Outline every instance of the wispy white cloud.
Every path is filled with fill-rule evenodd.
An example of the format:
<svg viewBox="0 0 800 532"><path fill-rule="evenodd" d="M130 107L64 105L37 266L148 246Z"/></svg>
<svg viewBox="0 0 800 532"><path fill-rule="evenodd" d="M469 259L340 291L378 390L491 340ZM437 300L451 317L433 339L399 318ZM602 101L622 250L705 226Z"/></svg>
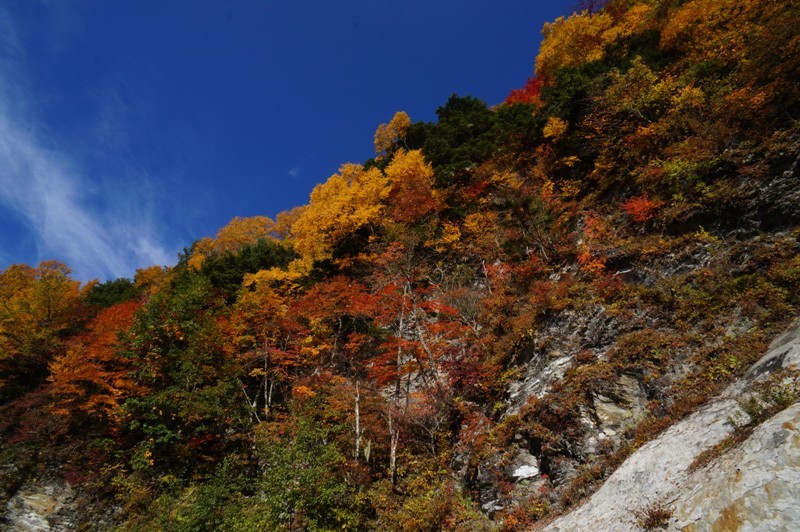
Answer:
<svg viewBox="0 0 800 532"><path fill-rule="evenodd" d="M290 177L298 177L301 171L300 167L296 166L294 166L290 168L288 172L287 172Z"/></svg>
<svg viewBox="0 0 800 532"><path fill-rule="evenodd" d="M23 217L30 226L41 258L52 254L65 260L79 276L117 277L127 275L137 266L168 262L170 255L151 232L150 221L138 219L120 219L113 213L92 210L87 204L81 172L67 156L46 147L46 142L35 136L29 124L16 122L10 118L4 101L0 101L0 202ZM128 201L135 204L138 200L131 196Z"/></svg>
<svg viewBox="0 0 800 532"><path fill-rule="evenodd" d="M0 9L0 94L0 206L24 221L31 233L19 237L34 239L39 259L54 258L67 262L79 279L87 280L93 277L112 278L131 275L137 267L173 262L174 252L165 246L158 222L155 218L150 187L138 185L149 181L147 177L139 174L137 184L127 180L137 170L122 159L114 170L115 176L92 175L91 169L81 166L81 159L66 152L66 148L34 115L35 101L26 88L23 53L11 17ZM109 108L97 109L108 134L114 120L109 118ZM112 126L120 130L121 126L117 123ZM115 181L119 186L108 186ZM102 167L107 170L111 167L107 164Z"/></svg>

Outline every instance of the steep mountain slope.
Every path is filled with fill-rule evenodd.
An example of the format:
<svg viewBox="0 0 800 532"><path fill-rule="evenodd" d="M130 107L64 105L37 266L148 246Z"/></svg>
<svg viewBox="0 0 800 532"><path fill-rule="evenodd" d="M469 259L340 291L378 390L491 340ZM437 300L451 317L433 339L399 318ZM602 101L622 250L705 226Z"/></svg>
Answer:
<svg viewBox="0 0 800 532"><path fill-rule="evenodd" d="M64 527L183 530L343 529L528 529L538 523L579 529L581 524L705 526L696 516L750 523L796 519L777 494L761 517L743 511L750 496L726 484L725 471L746 463L739 485L786 487L798 472L794 456L797 367L770 362L759 386L752 367L796 317L800 296L800 88L799 2L762 0L618 0L546 25L533 79L494 109L474 98L453 96L437 112L437 123L415 123L402 111L377 129L374 160L347 165L313 190L308 204L276 217L235 218L214 237L194 242L173 269L140 269L135 279L79 287L63 265L13 266L0 274L1 431L0 478L9 520L27 513L28 501L55 500L50 519ZM783 465L766 484L749 469L780 454ZM703 507L693 482L715 492L718 515ZM732 435L728 415L745 410Z"/></svg>
<svg viewBox="0 0 800 532"><path fill-rule="evenodd" d="M740 379L727 388L721 395L632 454L585 505L545 528L555 530L574 530L586 522L607 530L634 530L648 521L663 520L674 530L791 530L800 522L796 503L800 487L800 434L796 428L800 417L800 405L796 401L800 391L797 372L800 367L800 322L795 322L791 328L774 342L769 352Z"/></svg>

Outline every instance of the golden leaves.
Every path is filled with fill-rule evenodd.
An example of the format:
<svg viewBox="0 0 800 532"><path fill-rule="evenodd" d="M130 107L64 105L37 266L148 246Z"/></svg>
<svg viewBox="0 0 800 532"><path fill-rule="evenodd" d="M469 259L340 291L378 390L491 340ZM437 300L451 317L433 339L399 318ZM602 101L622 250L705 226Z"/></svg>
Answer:
<svg viewBox="0 0 800 532"><path fill-rule="evenodd" d="M384 153L396 142L403 142L407 131L411 124L411 120L409 115L402 111L398 111L388 124L383 123L378 126L374 138L375 152L378 156Z"/></svg>
<svg viewBox="0 0 800 532"><path fill-rule="evenodd" d="M159 291L167 282L169 278L169 271L163 267L154 265L149 267L136 270L134 281L135 286L143 293L148 295L152 295Z"/></svg>
<svg viewBox="0 0 800 532"><path fill-rule="evenodd" d="M195 250L190 257L187 262L188 266L192 269L196 271L200 270L207 257L207 255L201 252Z"/></svg>
<svg viewBox="0 0 800 532"><path fill-rule="evenodd" d="M433 247L436 251L441 253L450 250L458 249L461 238L461 232L458 226L452 222L446 221L441 228L441 234L436 238L431 239L425 243L426 246Z"/></svg>
<svg viewBox="0 0 800 532"><path fill-rule="evenodd" d="M610 44L622 38L627 37L646 30L652 21L652 17L653 9L651 5L643 4L639 4L632 7L622 15L621 19L615 23L613 27L603 33L602 39L606 45Z"/></svg>
<svg viewBox="0 0 800 532"><path fill-rule="evenodd" d="M553 75L556 70L566 67L578 67L589 62L602 59L605 42L603 38L604 33L611 28L614 22L611 16L605 13L592 14L585 12L574 14L568 18L561 17L552 23L546 23L542 29L543 41L536 62L536 75L545 79Z"/></svg>
<svg viewBox="0 0 800 532"><path fill-rule="evenodd" d="M604 100L606 108L614 112L628 112L637 116L646 122L650 122L664 111L669 105L671 97L678 87L670 75L664 76L656 73L643 61L641 57L637 56L633 60L629 69L623 73L618 70L610 72L610 84L606 92Z"/></svg>
<svg viewBox="0 0 800 532"><path fill-rule="evenodd" d="M274 222L269 218L265 216L254 216L245 218L235 217L225 226L219 230L214 241L214 250L220 252L231 251L235 251L248 244L252 244L263 238L267 238L271 236L271 232Z"/></svg>
<svg viewBox="0 0 800 532"><path fill-rule="evenodd" d="M653 10L651 5L638 4L625 11L619 20L615 20L610 14L603 12L593 14L586 11L574 14L567 18L561 17L552 23L545 24L542 31L544 37L536 62L536 75L546 79L553 75L556 70L567 67L579 67L587 63L603 59L605 52L605 47L627 37L646 30L651 24Z"/></svg>
<svg viewBox="0 0 800 532"><path fill-rule="evenodd" d="M546 138L550 138L557 139L563 135L568 129L568 122L560 118L551 116L548 119L546 124L543 129L543 136Z"/></svg>
<svg viewBox="0 0 800 532"><path fill-rule="evenodd" d="M254 216L252 217L235 217L225 226L218 231L215 238L204 238L195 243L192 253L188 260L188 265L198 271L209 254L214 253L235 252L247 245L256 243L259 239L272 238L272 233L275 223L269 218L265 216Z"/></svg>
<svg viewBox="0 0 800 532"><path fill-rule="evenodd" d="M296 399L301 400L313 398L317 394L307 386L303 385L297 385L292 388L292 398Z"/></svg>
<svg viewBox="0 0 800 532"><path fill-rule="evenodd" d="M379 223L383 208L383 203L389 192L388 179L376 168L364 169L358 164L345 164L340 168L340 172L332 176L324 183L319 185L312 191L309 205L302 211L292 227L295 249L307 260L319 260L329 258L335 245L343 239L363 227Z"/></svg>
<svg viewBox="0 0 800 532"><path fill-rule="evenodd" d="M758 32L759 28L752 23L761 12L777 2L758 0L692 0L685 3L670 17L661 34L661 45L668 48L688 50L696 61L721 61L731 63L738 63L746 59L749 38L753 36L750 32Z"/></svg>
<svg viewBox="0 0 800 532"><path fill-rule="evenodd" d="M0 331L16 342L27 345L32 338L48 338L69 326L78 319L77 309L80 292L80 282L73 280L69 277L70 271L68 267L58 261L43 261L35 268L25 265L13 265L0 273Z"/></svg>
<svg viewBox="0 0 800 532"><path fill-rule="evenodd" d="M400 149L394 156L391 162L386 169L386 175L391 185L390 195L391 215L394 220L405 223L414 223L437 209L438 202L434 195L433 188L434 173L431 165L425 162L421 151L417 150L406 151Z"/></svg>

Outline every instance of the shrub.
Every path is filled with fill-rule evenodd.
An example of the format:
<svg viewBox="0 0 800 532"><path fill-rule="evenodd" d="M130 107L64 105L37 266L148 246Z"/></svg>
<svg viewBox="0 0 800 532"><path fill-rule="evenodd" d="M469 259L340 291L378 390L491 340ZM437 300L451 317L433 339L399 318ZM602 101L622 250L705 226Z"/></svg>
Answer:
<svg viewBox="0 0 800 532"><path fill-rule="evenodd" d="M621 206L630 219L637 223L645 223L652 219L657 210L664 205L664 202L659 200L651 200L646 193L641 196L630 198Z"/></svg>
<svg viewBox="0 0 800 532"><path fill-rule="evenodd" d="M636 524L645 530L656 530L665 528L672 516L673 510L663 502L653 502L641 510L634 511L634 515Z"/></svg>

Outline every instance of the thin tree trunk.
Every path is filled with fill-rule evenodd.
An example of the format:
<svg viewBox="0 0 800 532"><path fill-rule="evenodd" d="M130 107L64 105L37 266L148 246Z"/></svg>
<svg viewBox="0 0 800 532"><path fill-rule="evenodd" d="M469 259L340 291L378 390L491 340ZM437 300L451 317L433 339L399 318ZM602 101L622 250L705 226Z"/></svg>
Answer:
<svg viewBox="0 0 800 532"><path fill-rule="evenodd" d="M243 393L245 397L247 403L250 409L251 414L254 418L257 423L261 421L258 415L258 409L256 408L258 391L256 391L256 401L251 401L247 393L246 389L241 381L237 379Z"/></svg>
<svg viewBox="0 0 800 532"><path fill-rule="evenodd" d="M268 418L271 411L271 405L273 393L274 385L275 382L274 379L269 379L269 389L267 394L266 387L267 389L266 382L265 385L266 402L265 409Z"/></svg>
<svg viewBox="0 0 800 532"><path fill-rule="evenodd" d="M397 486L397 452L399 440L399 425L397 417L398 413L398 405L395 403L393 411L389 418L390 446L390 475L392 486Z"/></svg>
<svg viewBox="0 0 800 532"><path fill-rule="evenodd" d="M360 396L359 383L356 379L355 388L355 459L358 463L360 452L361 437L360 414Z"/></svg>
<svg viewBox="0 0 800 532"><path fill-rule="evenodd" d="M482 260L481 262L484 276L486 280L487 289L490 296L493 295L491 285L491 280L488 274L487 268L486 267L485 260Z"/></svg>
<svg viewBox="0 0 800 532"><path fill-rule="evenodd" d="M263 380L264 378L264 400L265 418L268 419L270 415L271 389L271 381L268 377L268 364L269 360L268 349L265 340L264 351L264 355L263 359L264 365L263 369L264 373Z"/></svg>
<svg viewBox="0 0 800 532"><path fill-rule="evenodd" d="M395 390L392 408L389 418L390 448L390 476L392 485L396 487L397 479L397 450L399 443L399 417L401 386L402 349L399 344L397 348L396 369L397 372L395 384ZM402 338L402 333L404 325L404 311L401 310L398 323L398 338Z"/></svg>

